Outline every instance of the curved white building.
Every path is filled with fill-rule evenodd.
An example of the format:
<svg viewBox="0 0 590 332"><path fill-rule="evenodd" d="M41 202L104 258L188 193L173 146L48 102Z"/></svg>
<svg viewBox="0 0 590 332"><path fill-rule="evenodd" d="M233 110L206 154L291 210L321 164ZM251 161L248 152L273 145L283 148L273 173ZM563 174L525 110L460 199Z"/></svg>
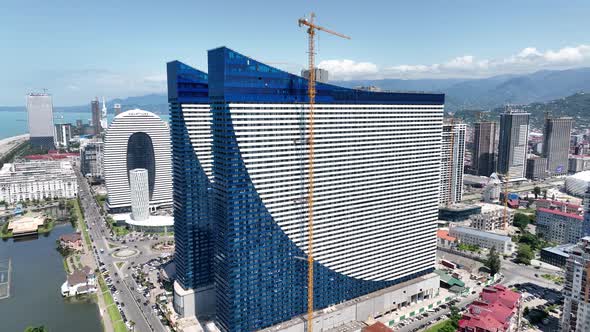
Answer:
<svg viewBox="0 0 590 332"><path fill-rule="evenodd" d="M585 172L580 172L567 177L566 176L565 183L565 188L567 193L573 195L583 197L590 183L590 171L583 171Z"/></svg>
<svg viewBox="0 0 590 332"><path fill-rule="evenodd" d="M171 153L169 126L154 113L138 109L134 109L122 113L116 116L109 127L105 136L103 164L104 168L104 174L108 195L107 205L111 212L128 212L131 207L131 197L129 171L138 168L146 169L148 174L149 208L157 208L163 206L171 206L172 200Z"/></svg>

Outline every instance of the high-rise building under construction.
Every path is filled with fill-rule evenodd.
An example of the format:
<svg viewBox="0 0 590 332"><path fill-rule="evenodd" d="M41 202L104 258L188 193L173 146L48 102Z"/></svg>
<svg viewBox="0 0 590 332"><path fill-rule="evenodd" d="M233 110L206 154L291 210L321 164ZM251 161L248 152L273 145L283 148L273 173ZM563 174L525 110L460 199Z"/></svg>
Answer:
<svg viewBox="0 0 590 332"><path fill-rule="evenodd" d="M215 300L215 322L222 331L253 331L294 318L306 311L308 226L307 211L309 136L307 80L266 65L222 46L208 52L208 75L176 61L168 64L168 80L174 168L174 192L177 281L175 285L175 309L182 313L212 294ZM441 146L444 94L370 92L317 83L315 112L314 215L314 309L322 309L386 288L423 278L434 270L436 250L435 233L439 199ZM415 293L397 297L392 303L380 303L385 310L435 295L431 289L418 287Z"/></svg>

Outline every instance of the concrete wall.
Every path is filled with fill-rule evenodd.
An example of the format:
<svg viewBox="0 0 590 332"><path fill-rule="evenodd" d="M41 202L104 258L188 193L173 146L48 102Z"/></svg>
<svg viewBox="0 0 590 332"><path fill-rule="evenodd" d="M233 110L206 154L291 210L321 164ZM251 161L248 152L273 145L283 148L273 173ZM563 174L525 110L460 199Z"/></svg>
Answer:
<svg viewBox="0 0 590 332"><path fill-rule="evenodd" d="M424 291L424 293L431 292L431 296L437 293L440 283L440 279L438 275L432 274L425 277L429 279L416 281L415 283L400 287L392 286L389 290L384 290L331 307L315 313L316 316L313 321L313 329L316 331L324 331L354 321L365 321L393 309L405 301L409 302L412 296ZM269 332L305 332L306 326L306 317L299 317L289 321L268 328L262 331Z"/></svg>

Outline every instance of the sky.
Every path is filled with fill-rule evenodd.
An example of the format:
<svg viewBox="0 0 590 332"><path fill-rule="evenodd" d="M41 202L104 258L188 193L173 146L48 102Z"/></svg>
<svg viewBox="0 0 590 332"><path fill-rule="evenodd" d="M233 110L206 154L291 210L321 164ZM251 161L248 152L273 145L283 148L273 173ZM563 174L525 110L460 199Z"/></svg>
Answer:
<svg viewBox="0 0 590 332"><path fill-rule="evenodd" d="M124 1L2 0L0 4L0 106L23 106L26 93L47 89L54 97L54 104L60 106L87 104L95 96L105 96L109 99L165 92L165 62L178 59L198 69L207 70L207 50L223 46L288 71L298 73L307 63L307 36L304 29L297 26L297 19L315 11L318 24L350 36L350 41L324 33L318 38L318 66L330 70L330 78L336 80L396 78L474 78L523 73L546 69L560 69L590 66L590 1L509 0L481 1L474 0L352 1L315 0L266 1L128 0Z"/></svg>

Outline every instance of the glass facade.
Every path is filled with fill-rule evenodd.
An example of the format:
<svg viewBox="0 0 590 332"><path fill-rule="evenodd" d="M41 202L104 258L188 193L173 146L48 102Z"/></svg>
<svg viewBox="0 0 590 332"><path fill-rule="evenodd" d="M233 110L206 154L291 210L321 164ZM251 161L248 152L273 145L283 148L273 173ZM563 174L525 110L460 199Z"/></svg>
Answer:
<svg viewBox="0 0 590 332"><path fill-rule="evenodd" d="M302 206L304 186L293 182L306 178L306 173L298 173L307 166L306 133L307 81L300 77L278 70L223 47L208 52L208 75L176 61L168 63L168 86L173 152L173 170L177 281L185 288L196 288L214 282L216 295L216 324L223 331L253 331L286 321L306 312L307 276L305 235L306 215ZM318 159L317 186L317 256L314 279L314 309L324 308L433 272L435 261L439 174L444 94L382 93L349 89L317 83L318 117L326 117L324 122L318 120Z"/></svg>
<svg viewBox="0 0 590 332"><path fill-rule="evenodd" d="M127 177L129 183L129 171L135 169L146 169L148 172L148 178L149 198L152 199L155 182L155 163L154 148L152 142L151 137L145 133L141 132L137 132L132 134L129 138L127 146Z"/></svg>
<svg viewBox="0 0 590 332"><path fill-rule="evenodd" d="M287 182L269 187L261 193L263 182L271 181L275 172L276 183L281 183L275 164L268 166L262 160L262 152L247 153L247 146L256 144L258 151L269 148L268 156L278 158L292 148L283 146L287 140L273 146L273 140L283 129L286 136L291 124L282 118L277 119L279 126L270 128L273 115L283 116L277 109L307 103L307 80L265 65L226 48L220 48L209 51L209 93L212 111L213 153L212 217L217 230L214 261L217 298L217 324L223 331L250 331L274 325L306 312L306 280L305 245L296 245L297 229L291 236L286 233L289 226L279 225L277 217L286 211L271 213L268 206L278 204L288 209L302 203L288 202L291 189ZM415 262L427 262L419 266L410 263L402 274L407 257L400 259L396 273L379 274L397 264L389 259L376 266L363 265L359 258L361 253L356 254L341 245L342 255L351 259L338 270L355 270L357 276L347 275L316 261L314 280L314 309L325 308L431 272L434 264L435 240L434 224L417 221L413 241L417 243L424 241L423 251L417 250L411 259ZM379 93L349 89L318 83L316 103L332 105L444 105L444 95L427 94ZM424 218L435 221L437 201L431 193L437 192L439 160L429 161L434 173L424 177L432 180L423 188L428 188L423 205L429 210ZM434 139L429 145L440 149L440 122L442 113L442 109L432 113ZM381 224L367 215L366 219L350 216L348 221L364 223L365 229L378 229ZM299 214L291 223L304 232L306 216ZM269 197L271 190L281 190L282 186L285 195L278 194L276 201L265 200L262 195ZM251 175L258 169L268 175L255 183ZM359 149L366 157L376 153L365 145ZM385 211L387 206L367 208L374 214ZM317 240L316 249L328 245L328 241ZM266 115L260 110L267 104L273 104ZM335 223L333 219L322 228L334 228ZM302 107L299 111L305 122L306 112ZM352 112L350 108L343 107L342 113ZM357 246L359 250L367 245L365 241ZM333 230L331 236L336 239L338 230ZM351 118L364 113L359 109ZM386 232L392 232L391 221ZM351 195L363 194L361 189ZM318 225L317 233L321 233L322 226ZM417 249L410 247L405 254ZM383 191L381 198L389 196ZM363 213L356 209L350 213ZM325 186L337 186L326 182ZM304 142L305 129L301 134ZM318 184L318 193L323 185ZM337 212L327 215L332 218ZM373 254L382 253L376 249Z"/></svg>
<svg viewBox="0 0 590 332"><path fill-rule="evenodd" d="M174 225L175 235L175 259L177 280L184 289L194 289L213 283L213 232L210 220L209 198L210 182L205 170L208 165L203 165L199 159L195 150L199 146L191 141L190 128L194 131L195 124L191 121L192 112L187 111L188 115L183 112L183 104L195 104L204 105L204 111L209 113L208 98L208 81L207 74L192 68L178 61L174 61L167 64L168 85L168 92L170 107L171 138L172 144L173 174Z"/></svg>

